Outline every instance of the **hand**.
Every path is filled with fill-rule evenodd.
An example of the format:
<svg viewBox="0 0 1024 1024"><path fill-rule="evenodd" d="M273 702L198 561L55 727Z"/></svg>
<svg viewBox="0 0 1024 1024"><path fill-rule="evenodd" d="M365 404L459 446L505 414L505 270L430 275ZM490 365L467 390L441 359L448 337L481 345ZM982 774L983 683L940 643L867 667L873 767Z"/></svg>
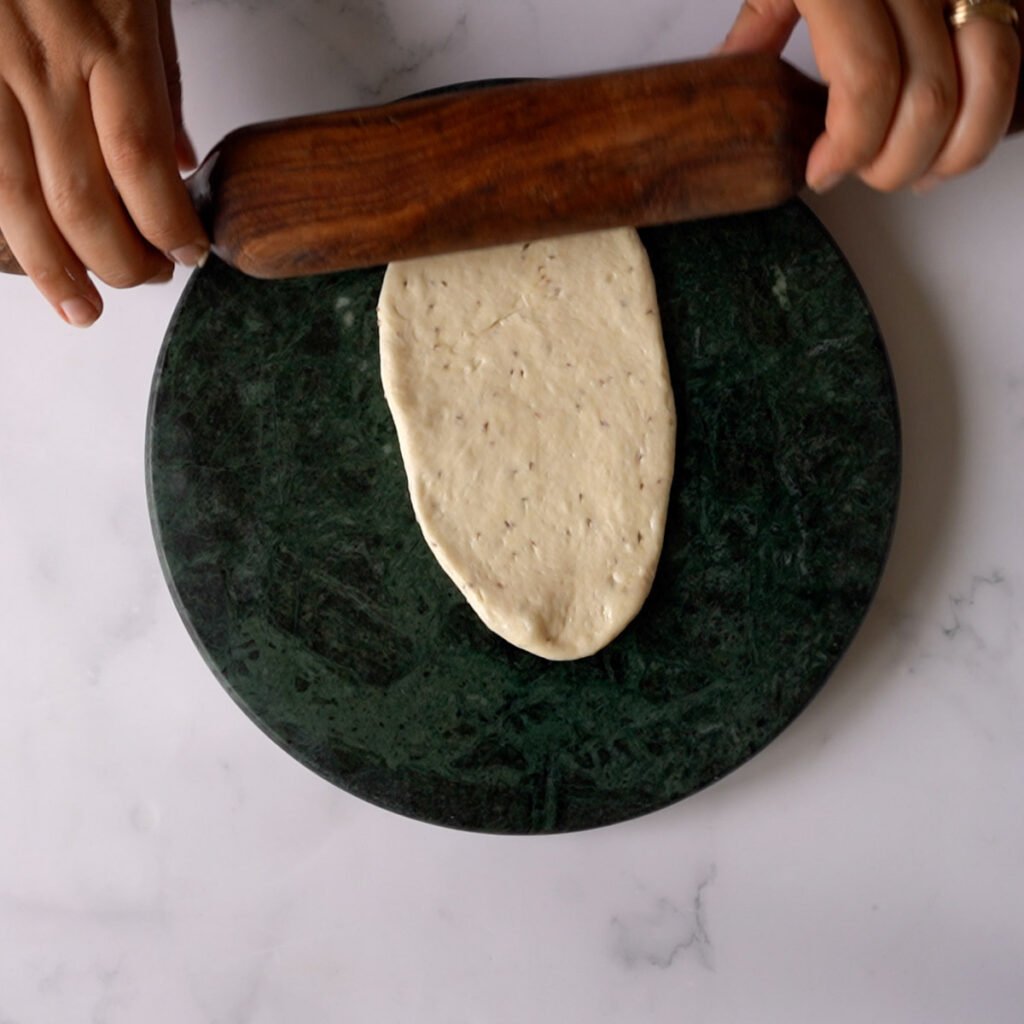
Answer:
<svg viewBox="0 0 1024 1024"><path fill-rule="evenodd" d="M944 0L746 0L721 52L782 51L801 16L806 19L818 68L829 88L825 131L812 148L805 175L809 186L823 192L851 174L873 187L890 192L910 185L922 192L942 180L965 172L981 163L1006 132L1015 102L1021 58L1020 38L1014 27L979 18L954 31L947 25Z"/></svg>
<svg viewBox="0 0 1024 1024"><path fill-rule="evenodd" d="M100 315L103 303L88 271L116 289L171 278L173 258L189 266L198 263L210 246L178 172L195 166L195 155L182 125L180 82L169 0L0 0L0 230L27 275L67 322L86 327Z"/></svg>

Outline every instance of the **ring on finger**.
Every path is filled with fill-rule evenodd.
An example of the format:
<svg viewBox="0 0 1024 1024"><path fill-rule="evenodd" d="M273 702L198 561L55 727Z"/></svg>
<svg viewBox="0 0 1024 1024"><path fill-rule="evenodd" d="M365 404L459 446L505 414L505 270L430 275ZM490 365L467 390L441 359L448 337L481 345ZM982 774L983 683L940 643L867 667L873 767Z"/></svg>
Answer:
<svg viewBox="0 0 1024 1024"><path fill-rule="evenodd" d="M947 6L947 21L952 28L957 29L975 20L987 20L1015 27L1019 21L1019 14L1012 0L955 0Z"/></svg>

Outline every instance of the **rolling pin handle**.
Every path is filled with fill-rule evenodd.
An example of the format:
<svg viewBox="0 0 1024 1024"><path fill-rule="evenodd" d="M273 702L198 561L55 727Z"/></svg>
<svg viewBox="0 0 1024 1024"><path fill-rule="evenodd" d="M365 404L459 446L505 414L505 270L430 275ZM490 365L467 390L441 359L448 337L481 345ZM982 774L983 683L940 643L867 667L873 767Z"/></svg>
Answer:
<svg viewBox="0 0 1024 1024"><path fill-rule="evenodd" d="M0 233L0 273L16 275L25 275L24 271L7 245L5 240Z"/></svg>

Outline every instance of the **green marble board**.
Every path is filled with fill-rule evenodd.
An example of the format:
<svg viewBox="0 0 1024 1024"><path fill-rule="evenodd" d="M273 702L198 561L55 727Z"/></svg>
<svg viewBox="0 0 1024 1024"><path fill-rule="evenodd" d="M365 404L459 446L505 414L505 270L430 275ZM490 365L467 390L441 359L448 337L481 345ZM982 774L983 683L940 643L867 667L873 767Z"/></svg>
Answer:
<svg viewBox="0 0 1024 1024"><path fill-rule="evenodd" d="M513 648L484 628L434 560L414 520L396 437L379 379L375 309L383 268L274 283L249 279L215 260L192 276L173 319L155 372L148 435L148 480L152 518L164 569L184 621L216 676L253 720L286 750L328 780L382 807L429 822L492 833L544 833L600 826L661 808L717 780L763 748L808 705L850 643L871 601L888 549L896 511L900 458L897 404L884 346L857 282L830 238L805 207L796 202L776 211L641 232L654 269L681 425L665 548L651 596L635 622L606 650L578 662L550 663Z"/></svg>

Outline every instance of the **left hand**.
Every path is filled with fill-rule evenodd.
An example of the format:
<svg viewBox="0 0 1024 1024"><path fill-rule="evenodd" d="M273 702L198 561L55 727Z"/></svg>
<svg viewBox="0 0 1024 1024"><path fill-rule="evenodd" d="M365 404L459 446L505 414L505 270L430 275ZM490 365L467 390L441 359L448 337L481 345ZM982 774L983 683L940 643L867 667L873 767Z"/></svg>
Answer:
<svg viewBox="0 0 1024 1024"><path fill-rule="evenodd" d="M806 19L818 68L829 89L826 129L812 149L806 171L807 182L814 190L823 192L851 174L878 190L891 191L910 186L921 192L945 179L962 174L982 163L1007 131L1016 98L1021 60L1021 39L1014 27L978 17L956 30L947 25L945 0L746 0L720 52L782 51L801 17Z"/></svg>
<svg viewBox="0 0 1024 1024"><path fill-rule="evenodd" d="M90 272L115 289L170 279L174 261L196 265L210 246L179 172L196 163L181 120L181 95L169 0L0 0L0 229L13 256L65 322L85 328L100 316L103 304Z"/></svg>

